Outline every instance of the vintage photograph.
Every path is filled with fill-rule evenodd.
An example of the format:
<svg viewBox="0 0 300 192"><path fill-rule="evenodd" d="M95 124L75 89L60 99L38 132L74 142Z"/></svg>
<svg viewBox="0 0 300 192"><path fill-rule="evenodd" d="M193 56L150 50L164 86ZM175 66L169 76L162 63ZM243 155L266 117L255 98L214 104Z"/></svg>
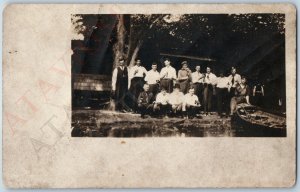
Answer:
<svg viewBox="0 0 300 192"><path fill-rule="evenodd" d="M172 188L186 189L207 188L293 188L297 180L297 120L297 88L297 27L296 6L287 3L225 4L184 4L141 4L95 3L91 4L8 4L3 12L3 97L2 166L3 184L10 189L28 188L78 189L103 188L107 189Z"/></svg>
<svg viewBox="0 0 300 192"><path fill-rule="evenodd" d="M286 137L286 95L285 66L285 14L239 14L234 14L83 14L71 14L72 34L71 48L73 52L71 57L72 69L71 89L72 93L72 137Z"/></svg>

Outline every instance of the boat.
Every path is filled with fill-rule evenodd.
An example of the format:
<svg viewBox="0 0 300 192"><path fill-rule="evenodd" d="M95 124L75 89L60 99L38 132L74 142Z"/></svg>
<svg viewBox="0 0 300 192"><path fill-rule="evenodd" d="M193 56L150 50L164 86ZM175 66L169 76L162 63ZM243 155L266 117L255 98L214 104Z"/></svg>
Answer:
<svg viewBox="0 0 300 192"><path fill-rule="evenodd" d="M241 136L271 136L269 137L276 136L286 136L286 117L282 115L280 115L273 113L268 112L262 108L244 103L240 104L238 104L236 113L235 114L232 119L232 122L235 127L241 131L237 133L241 133Z"/></svg>

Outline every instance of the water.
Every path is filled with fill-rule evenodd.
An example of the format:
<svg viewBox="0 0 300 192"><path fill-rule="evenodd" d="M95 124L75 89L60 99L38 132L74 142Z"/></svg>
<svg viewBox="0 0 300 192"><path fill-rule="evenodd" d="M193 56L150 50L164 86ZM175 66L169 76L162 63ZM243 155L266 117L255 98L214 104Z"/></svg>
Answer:
<svg viewBox="0 0 300 192"><path fill-rule="evenodd" d="M103 112L96 110L82 110L73 112L72 119L72 125L74 128L72 132L72 136L93 137L262 137L285 136L285 134L281 132L274 132L273 129L268 130L242 127L232 122L230 118L221 118L216 115L195 117L195 119L169 118L168 119L148 118L143 119L138 115Z"/></svg>

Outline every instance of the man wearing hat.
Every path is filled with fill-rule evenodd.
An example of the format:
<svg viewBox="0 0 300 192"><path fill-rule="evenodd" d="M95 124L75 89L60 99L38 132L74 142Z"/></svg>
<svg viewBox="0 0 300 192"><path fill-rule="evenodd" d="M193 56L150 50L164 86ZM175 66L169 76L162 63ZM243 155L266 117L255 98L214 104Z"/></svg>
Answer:
<svg viewBox="0 0 300 192"><path fill-rule="evenodd" d="M167 93L171 93L173 90L173 81L176 80L176 70L171 65L170 59L166 57L164 61L165 67L163 67L160 73L161 83L161 88L162 88L166 89Z"/></svg>
<svg viewBox="0 0 300 192"><path fill-rule="evenodd" d="M188 91L189 85L190 83L191 71L188 67L188 65L187 61L184 61L180 64L182 64L182 68L178 71L178 82L180 86L180 91L184 93L185 95Z"/></svg>
<svg viewBox="0 0 300 192"><path fill-rule="evenodd" d="M142 66L141 65L141 60L139 59L137 59L135 64L136 65L131 68L130 69L129 77L130 79L130 88L129 90L131 94L131 106L134 111L137 112L138 108L138 104L137 99L139 95L143 90L144 82L144 78L147 72L145 68Z"/></svg>
<svg viewBox="0 0 300 192"><path fill-rule="evenodd" d="M129 80L128 69L124 64L125 60L124 57L119 57L119 66L114 69L112 76L112 89L114 97L116 104L116 109L117 111L126 112L125 110L127 107L125 100L126 95L128 91L129 84Z"/></svg>

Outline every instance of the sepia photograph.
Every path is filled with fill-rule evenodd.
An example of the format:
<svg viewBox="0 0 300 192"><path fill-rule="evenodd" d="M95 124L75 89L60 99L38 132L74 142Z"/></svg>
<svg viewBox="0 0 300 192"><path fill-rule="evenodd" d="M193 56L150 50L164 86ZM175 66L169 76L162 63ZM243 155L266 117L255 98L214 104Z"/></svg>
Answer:
<svg viewBox="0 0 300 192"><path fill-rule="evenodd" d="M73 38L72 43L72 137L235 137L286 137L286 125L285 108L286 102L285 87L285 14L148 14L101 15L93 14L72 15Z"/></svg>
<svg viewBox="0 0 300 192"><path fill-rule="evenodd" d="M258 4L18 4L8 5L3 12L3 112L2 150L3 182L7 188L80 188L230 188L293 187L296 182L297 123L296 118L297 66L296 59L296 8L291 4Z"/></svg>

